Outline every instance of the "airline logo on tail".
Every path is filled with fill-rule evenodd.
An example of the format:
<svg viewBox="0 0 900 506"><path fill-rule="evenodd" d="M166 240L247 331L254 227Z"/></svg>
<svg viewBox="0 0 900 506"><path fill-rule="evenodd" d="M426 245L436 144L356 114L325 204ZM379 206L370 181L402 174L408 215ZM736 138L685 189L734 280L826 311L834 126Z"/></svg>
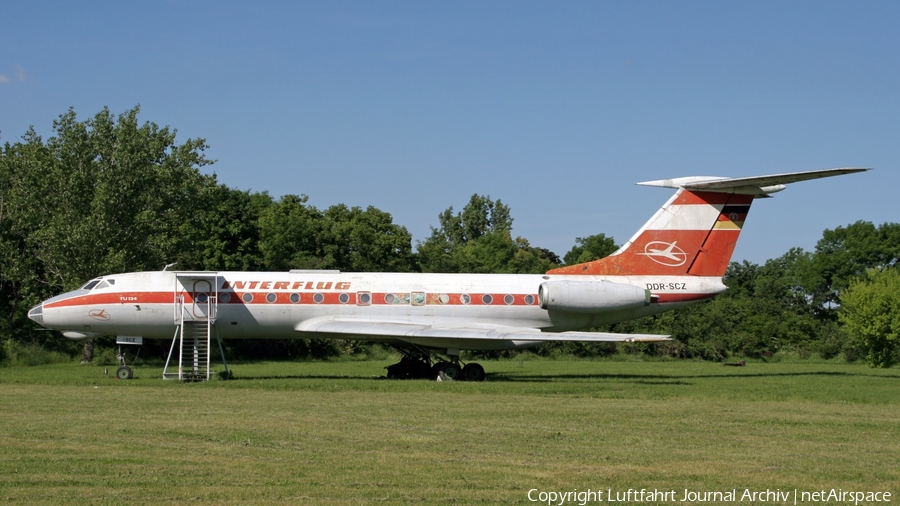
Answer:
<svg viewBox="0 0 900 506"><path fill-rule="evenodd" d="M672 267L677 267L683 265L687 260L688 255L680 248L676 246L677 240L670 243L660 241L653 241L646 244L644 248L644 252L638 254L645 255L655 262L662 265ZM654 245L661 245L665 247L663 250Z"/></svg>

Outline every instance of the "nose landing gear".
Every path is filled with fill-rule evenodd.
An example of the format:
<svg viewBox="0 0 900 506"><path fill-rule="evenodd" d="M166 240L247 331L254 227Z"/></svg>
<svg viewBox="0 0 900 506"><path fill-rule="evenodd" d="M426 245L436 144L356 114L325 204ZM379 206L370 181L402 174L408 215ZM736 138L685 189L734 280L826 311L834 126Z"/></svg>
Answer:
<svg viewBox="0 0 900 506"><path fill-rule="evenodd" d="M127 366L125 358L125 354L120 343L118 347L117 361L119 366L116 372L116 378L120 380L128 380L133 379L134 375L133 370Z"/></svg>
<svg viewBox="0 0 900 506"><path fill-rule="evenodd" d="M116 375L117 379L124 380L128 380L133 378L133 372L131 368L127 366L121 366L116 370Z"/></svg>

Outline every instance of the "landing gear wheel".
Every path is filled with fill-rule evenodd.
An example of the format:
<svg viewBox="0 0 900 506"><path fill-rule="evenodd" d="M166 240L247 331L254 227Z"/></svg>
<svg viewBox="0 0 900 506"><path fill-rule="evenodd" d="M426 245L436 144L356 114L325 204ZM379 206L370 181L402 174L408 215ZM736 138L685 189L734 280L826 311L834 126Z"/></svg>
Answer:
<svg viewBox="0 0 900 506"><path fill-rule="evenodd" d="M117 369L116 374L117 379L124 380L128 380L133 378L133 373L132 369L126 366L122 366Z"/></svg>
<svg viewBox="0 0 900 506"><path fill-rule="evenodd" d="M431 368L426 360L419 358L414 358L406 356L398 363L387 367L387 379L428 379L431 375Z"/></svg>
<svg viewBox="0 0 900 506"><path fill-rule="evenodd" d="M462 379L462 370L459 365L451 362L442 362L437 365L438 374L443 373L444 377L449 380L458 380Z"/></svg>
<svg viewBox="0 0 900 506"><path fill-rule="evenodd" d="M468 363L462 370L462 380L467 381L480 382L485 380L486 374L483 368L480 364L474 363Z"/></svg>

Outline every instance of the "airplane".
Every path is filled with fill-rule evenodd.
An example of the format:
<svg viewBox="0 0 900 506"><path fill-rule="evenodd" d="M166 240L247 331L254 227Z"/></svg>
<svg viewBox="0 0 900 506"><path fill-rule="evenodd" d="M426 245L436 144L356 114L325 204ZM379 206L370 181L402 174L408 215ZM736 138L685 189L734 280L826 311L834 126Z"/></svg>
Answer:
<svg viewBox="0 0 900 506"><path fill-rule="evenodd" d="M288 272L219 272L166 270L105 275L91 280L78 289L48 299L28 311L30 319L73 340L115 335L118 343L140 344L145 339L173 339L163 377L187 381L209 379L210 338L215 335L223 359L221 339L246 338L335 338L384 343L400 350L404 359L388 368L388 378L421 378L481 381L487 376L481 364L460 362L460 351L518 350L553 341L617 342L650 342L670 340L670 336L581 331L693 305L727 290L722 281L752 201L782 190L790 183L866 171L862 168L840 168L739 178L699 176L643 182L638 185L676 189L674 195L625 243L609 257L534 274L358 273L329 270L292 270ZM134 375L120 355L119 379L129 379Z"/></svg>

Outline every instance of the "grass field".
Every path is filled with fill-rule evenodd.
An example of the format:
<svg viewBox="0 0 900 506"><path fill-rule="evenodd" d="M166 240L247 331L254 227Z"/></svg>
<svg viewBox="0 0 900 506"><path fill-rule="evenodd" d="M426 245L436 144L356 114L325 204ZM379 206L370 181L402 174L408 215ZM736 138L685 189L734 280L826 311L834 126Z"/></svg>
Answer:
<svg viewBox="0 0 900 506"><path fill-rule="evenodd" d="M501 504L530 504L527 491L565 491L646 489L676 490L675 503L681 503L684 489L705 492L737 489L740 504L775 504L779 501L740 501L743 490L821 491L889 491L894 503L900 501L900 372L840 364L750 364L740 368L700 362L640 362L557 360L483 361L489 379L484 383L375 380L390 361L235 364L236 380L189 384L160 380L161 368L137 367L134 381L117 381L104 376L102 367L70 365L0 368L0 502L31 504Z"/></svg>

